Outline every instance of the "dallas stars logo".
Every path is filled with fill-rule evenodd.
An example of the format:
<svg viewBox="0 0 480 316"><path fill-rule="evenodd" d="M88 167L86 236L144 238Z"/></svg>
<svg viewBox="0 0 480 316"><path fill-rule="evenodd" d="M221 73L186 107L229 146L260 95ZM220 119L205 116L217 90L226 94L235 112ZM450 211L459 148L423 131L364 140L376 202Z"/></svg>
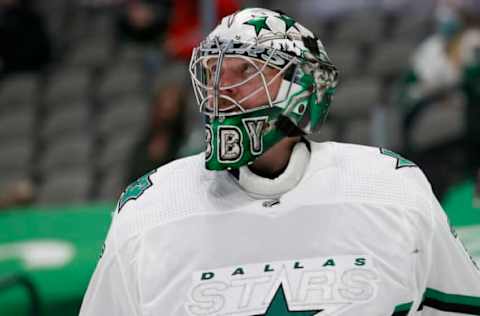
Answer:
<svg viewBox="0 0 480 316"><path fill-rule="evenodd" d="M286 298L282 284L281 283L275 294L265 314L259 314L253 316L291 316L289 315L298 316L313 316L323 311L321 310L297 311L291 311L288 307Z"/></svg>
<svg viewBox="0 0 480 316"><path fill-rule="evenodd" d="M405 167L417 167L416 164L411 161L392 151L384 148L380 148L380 153L382 154L396 159L396 169L399 169Z"/></svg>
<svg viewBox="0 0 480 316"><path fill-rule="evenodd" d="M125 190L120 197L118 204L118 214L123 207L128 201L137 199L149 188L153 185L150 179L151 175L157 171L155 169L135 181L128 186Z"/></svg>
<svg viewBox="0 0 480 316"><path fill-rule="evenodd" d="M256 34L257 37L263 29L265 29L271 31L270 27L268 26L266 22L268 18L267 16L262 16L264 17L255 17L242 24L244 24L254 26Z"/></svg>

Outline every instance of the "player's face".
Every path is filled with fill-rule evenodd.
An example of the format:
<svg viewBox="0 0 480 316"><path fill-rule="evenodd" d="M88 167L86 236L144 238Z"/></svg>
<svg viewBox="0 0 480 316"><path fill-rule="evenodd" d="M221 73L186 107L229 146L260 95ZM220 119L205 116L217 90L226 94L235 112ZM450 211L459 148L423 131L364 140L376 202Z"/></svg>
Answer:
<svg viewBox="0 0 480 316"><path fill-rule="evenodd" d="M264 62L228 56L224 58L221 68L219 80L219 110L227 111L235 109L232 106L233 102L229 98L233 99L246 110L269 104L269 93L271 101L275 100L282 81L279 70L269 66L264 66ZM218 63L217 59L212 59L207 62L207 69L209 76L208 86L213 88L214 82L214 78ZM214 99L211 99L208 105L212 105ZM213 94L211 89L209 93Z"/></svg>

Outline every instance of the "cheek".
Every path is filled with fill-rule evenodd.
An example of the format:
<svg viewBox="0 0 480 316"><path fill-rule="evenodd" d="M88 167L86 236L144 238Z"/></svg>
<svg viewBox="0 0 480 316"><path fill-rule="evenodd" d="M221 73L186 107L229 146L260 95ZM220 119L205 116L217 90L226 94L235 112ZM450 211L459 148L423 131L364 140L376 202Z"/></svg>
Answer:
<svg viewBox="0 0 480 316"><path fill-rule="evenodd" d="M255 78L246 83L239 87L237 95L237 100L240 100L246 97L249 97L244 101L243 101L241 105L246 108L249 109L265 104L266 100L267 100L265 92L263 88L263 82L259 79ZM252 93L256 92L259 87L262 87L260 91L254 94Z"/></svg>
<svg viewBox="0 0 480 316"><path fill-rule="evenodd" d="M239 98L240 99L249 95L256 91L258 88L263 86L263 84L261 80L256 78L254 78L243 84L238 87L237 94ZM257 94L256 96L260 95L261 94Z"/></svg>
<svg viewBox="0 0 480 316"><path fill-rule="evenodd" d="M260 87L263 88L243 102L242 106L249 109L259 106L264 105L268 103L268 98L264 86L262 79L258 77L251 80L247 83L243 85L239 91L238 95L240 99L249 95ZM282 82L282 78L278 76L268 87L270 97L273 102L276 98ZM266 78L267 84L269 79Z"/></svg>
<svg viewBox="0 0 480 316"><path fill-rule="evenodd" d="M274 100L275 100L279 91L282 82L282 78L280 77L278 77L271 83L270 88L270 93L273 101Z"/></svg>

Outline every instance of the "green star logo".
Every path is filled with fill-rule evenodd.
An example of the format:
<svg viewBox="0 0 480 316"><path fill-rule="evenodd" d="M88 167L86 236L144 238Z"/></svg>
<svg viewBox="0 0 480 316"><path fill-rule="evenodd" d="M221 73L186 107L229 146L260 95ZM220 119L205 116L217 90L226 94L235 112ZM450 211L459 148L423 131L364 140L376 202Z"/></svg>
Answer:
<svg viewBox="0 0 480 316"><path fill-rule="evenodd" d="M295 25L296 23L296 21L292 18L288 16L281 14L283 15L278 16L278 18L282 20L285 24L285 32L286 32L291 28L293 27L298 30L297 26Z"/></svg>
<svg viewBox="0 0 480 316"><path fill-rule="evenodd" d="M380 148L380 153L382 154L396 159L396 169L399 169L405 167L417 167L417 165L413 162L390 150L384 148Z"/></svg>
<svg viewBox="0 0 480 316"><path fill-rule="evenodd" d="M297 311L291 311L288 307L287 301L282 284L281 283L275 294L265 314L259 315L254 316L287 316L291 315L296 316L313 316L322 311L322 310Z"/></svg>
<svg viewBox="0 0 480 316"><path fill-rule="evenodd" d="M120 212L123 207L128 201L137 199L149 188L153 185L150 179L151 175L157 171L153 170L135 181L128 186L125 190L120 197L118 204L118 212Z"/></svg>
<svg viewBox="0 0 480 316"><path fill-rule="evenodd" d="M257 37L263 29L265 29L271 31L270 27L266 24L266 22L268 18L267 16L262 16L264 17L255 17L242 24L244 24L254 26L256 34Z"/></svg>

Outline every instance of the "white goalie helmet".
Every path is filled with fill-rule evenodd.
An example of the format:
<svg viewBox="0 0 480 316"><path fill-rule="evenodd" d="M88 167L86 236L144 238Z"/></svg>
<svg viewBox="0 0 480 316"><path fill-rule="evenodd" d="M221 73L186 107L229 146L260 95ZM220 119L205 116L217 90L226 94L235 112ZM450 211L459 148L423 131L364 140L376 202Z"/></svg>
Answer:
<svg viewBox="0 0 480 316"><path fill-rule="evenodd" d="M332 96L337 84L337 70L330 61L322 43L311 31L283 13L260 8L248 8L223 18L221 22L193 52L189 68L196 97L200 110L207 118L206 132L207 136L207 169L220 170L227 168L236 168L251 162L284 137L291 136L294 131L301 134L309 134L318 130L326 117ZM226 78L222 71L224 63L237 60L246 70L234 80ZM230 90L250 84L255 81L255 86L246 95L231 95ZM265 95L265 102L254 107L248 106L253 100ZM273 96L271 87L280 81L279 87ZM267 69L274 69L275 76L264 75Z"/></svg>

